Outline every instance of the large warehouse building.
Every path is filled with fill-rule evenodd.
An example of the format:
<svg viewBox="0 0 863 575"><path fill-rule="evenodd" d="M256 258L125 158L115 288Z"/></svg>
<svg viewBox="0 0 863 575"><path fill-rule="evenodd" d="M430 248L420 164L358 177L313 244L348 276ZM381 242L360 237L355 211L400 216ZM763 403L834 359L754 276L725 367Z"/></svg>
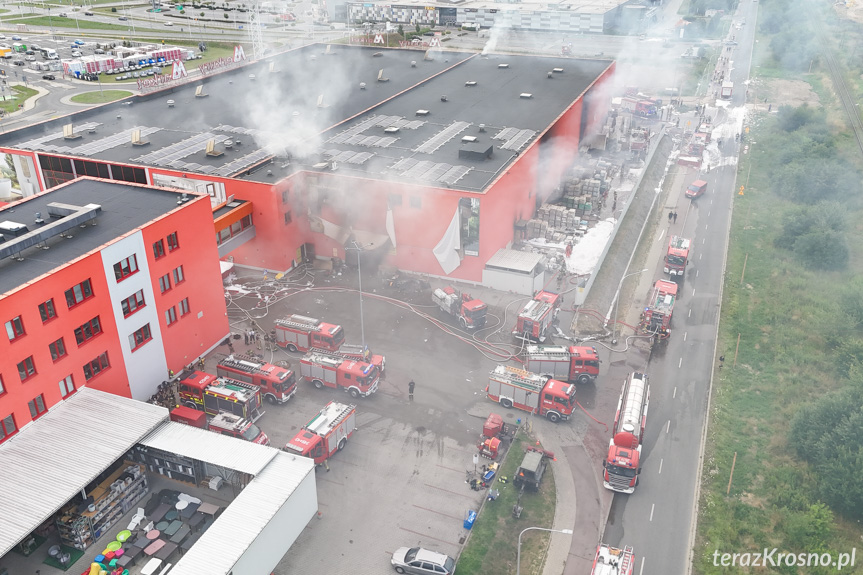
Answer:
<svg viewBox="0 0 863 575"><path fill-rule="evenodd" d="M613 61L315 45L201 79L202 89L165 83L163 90L0 135L0 151L12 154L22 192L30 194L85 175L207 193L216 212L214 233L221 257L230 256L236 264L283 271L305 257L345 257L345 246L357 244L376 251L380 261L400 269L481 282L486 261L513 242L517 221L531 217L539 200L554 187L577 154L579 143L604 121L609 99L602 88L608 86L615 67Z"/></svg>

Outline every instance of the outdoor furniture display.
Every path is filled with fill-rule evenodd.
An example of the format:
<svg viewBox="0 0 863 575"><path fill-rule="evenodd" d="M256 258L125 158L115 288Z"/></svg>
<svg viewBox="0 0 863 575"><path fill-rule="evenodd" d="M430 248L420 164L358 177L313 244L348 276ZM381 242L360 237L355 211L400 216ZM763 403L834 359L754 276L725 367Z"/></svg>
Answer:
<svg viewBox="0 0 863 575"><path fill-rule="evenodd" d="M131 531L129 530L122 530L124 531L120 531L117 535L116 540L122 543L123 543L128 540L131 536Z"/></svg>
<svg viewBox="0 0 863 575"><path fill-rule="evenodd" d="M180 517L185 520L188 520L193 517L196 513L200 505L199 503L189 503L180 513Z"/></svg>
<svg viewBox="0 0 863 575"><path fill-rule="evenodd" d="M135 548L142 549L148 545L149 545L150 541L146 536L142 536L135 540L133 544L133 548Z"/></svg>
<svg viewBox="0 0 863 575"><path fill-rule="evenodd" d="M161 522L164 517L166 513L171 509L167 504L161 503L156 508L150 515L150 519L155 523Z"/></svg>
<svg viewBox="0 0 863 575"><path fill-rule="evenodd" d="M170 522L166 520L163 520L156 524L155 528L160 531L164 531L170 524Z"/></svg>
<svg viewBox="0 0 863 575"><path fill-rule="evenodd" d="M202 534L200 533L195 533L190 536L184 541L180 544L180 548L181 552L188 551L198 540Z"/></svg>
<svg viewBox="0 0 863 575"><path fill-rule="evenodd" d="M181 499L175 505L175 509L179 511L181 511L185 509L189 504L189 502Z"/></svg>
<svg viewBox="0 0 863 575"><path fill-rule="evenodd" d="M200 512L196 512L189 520L188 524L191 528L196 530L201 524L207 516Z"/></svg>
<svg viewBox="0 0 863 575"><path fill-rule="evenodd" d="M144 550L144 555L152 556L162 548L166 543L163 539L158 539L154 541L148 546Z"/></svg>
<svg viewBox="0 0 863 575"><path fill-rule="evenodd" d="M163 533L168 536L173 536L183 525L182 521L175 520L165 529Z"/></svg>
<svg viewBox="0 0 863 575"><path fill-rule="evenodd" d="M188 526L182 525L178 531L174 535L170 537L169 541L176 544L180 544L186 536L188 536L191 530Z"/></svg>
<svg viewBox="0 0 863 575"><path fill-rule="evenodd" d="M151 542L157 539L158 539L161 534L160 530L154 529L153 529L146 534L146 538L150 540Z"/></svg>
<svg viewBox="0 0 863 575"><path fill-rule="evenodd" d="M172 554L177 550L178 546L176 543L166 542L153 556L161 559L166 562Z"/></svg>
<svg viewBox="0 0 863 575"><path fill-rule="evenodd" d="M198 511L207 515L213 516L213 518L220 509L220 507L216 505L209 503L204 502L199 506Z"/></svg>
<svg viewBox="0 0 863 575"><path fill-rule="evenodd" d="M128 555L125 555L119 559L116 565L123 568L126 568L133 565L135 559Z"/></svg>
<svg viewBox="0 0 863 575"><path fill-rule="evenodd" d="M157 558L151 558L145 565L141 570L141 575L154 575L158 570L162 563L162 560Z"/></svg>
<svg viewBox="0 0 863 575"><path fill-rule="evenodd" d="M175 509L170 509L165 515L164 520L168 521L172 521L176 520L179 516L179 512Z"/></svg>

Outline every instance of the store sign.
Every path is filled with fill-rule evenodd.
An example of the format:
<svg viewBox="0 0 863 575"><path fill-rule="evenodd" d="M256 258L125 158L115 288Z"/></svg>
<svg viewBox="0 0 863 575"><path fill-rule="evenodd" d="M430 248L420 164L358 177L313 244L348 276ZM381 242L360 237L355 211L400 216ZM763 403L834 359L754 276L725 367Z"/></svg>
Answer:
<svg viewBox="0 0 863 575"><path fill-rule="evenodd" d="M171 76L173 80L178 80L187 77L188 75L184 65L181 61L174 61L172 69L172 74Z"/></svg>
<svg viewBox="0 0 863 575"><path fill-rule="evenodd" d="M384 40L383 35L379 34L376 34L374 40L373 44L385 44Z"/></svg>
<svg viewBox="0 0 863 575"><path fill-rule="evenodd" d="M233 67L246 59L242 45L237 45L234 50L234 54L233 58L229 58L223 57L208 63L199 66L199 70L202 75L206 76L212 73Z"/></svg>
<svg viewBox="0 0 863 575"><path fill-rule="evenodd" d="M158 74L148 78L138 78L137 83L138 89L142 91L146 89L159 87L177 81L173 74L169 75L164 75Z"/></svg>

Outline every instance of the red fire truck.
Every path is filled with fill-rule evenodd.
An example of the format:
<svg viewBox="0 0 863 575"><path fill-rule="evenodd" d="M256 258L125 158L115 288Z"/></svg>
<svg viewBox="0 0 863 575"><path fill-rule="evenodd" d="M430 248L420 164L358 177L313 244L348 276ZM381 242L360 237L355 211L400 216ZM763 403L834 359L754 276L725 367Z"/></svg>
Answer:
<svg viewBox="0 0 863 575"><path fill-rule="evenodd" d="M665 260L664 272L669 274L672 277L677 276L682 278L688 261L688 257L691 243L689 239L678 236L672 236L669 243Z"/></svg>
<svg viewBox="0 0 863 575"><path fill-rule="evenodd" d="M457 319L463 329L476 329L484 326L486 322L487 304L477 299L472 298L470 294L462 292L451 286L435 289L432 294L432 300L443 311Z"/></svg>
<svg viewBox="0 0 863 575"><path fill-rule="evenodd" d="M668 337L669 333L669 327L676 298L678 287L676 283L663 280L658 280L655 285L650 298L650 305L646 307L642 315L640 326L642 332L654 334L664 338Z"/></svg>
<svg viewBox="0 0 863 575"><path fill-rule="evenodd" d="M632 546L627 546L622 549L612 547L606 544L599 544L592 567L591 575L633 575L634 566L635 560Z"/></svg>
<svg viewBox="0 0 863 575"><path fill-rule="evenodd" d="M218 414L209 421L208 428L212 431L225 435L248 441L262 445L269 445L270 443L267 435L253 422L238 415L225 412Z"/></svg>
<svg viewBox="0 0 863 575"><path fill-rule="evenodd" d="M343 357L374 364L382 374L385 370L385 365L386 361L385 356L372 353L367 345L364 347L359 344L350 344L344 343L337 352L331 352L327 350L314 349L311 351L330 353L336 353Z"/></svg>
<svg viewBox="0 0 863 575"><path fill-rule="evenodd" d="M356 410L354 405L347 405L335 402L330 402L311 420L301 429L293 439L286 444L284 451L292 452L304 457L312 458L316 464L321 464L336 452L342 450L345 446L347 441L356 429Z"/></svg>
<svg viewBox="0 0 863 575"><path fill-rule="evenodd" d="M227 378L220 378L210 374L193 370L187 370L180 375L178 383L178 393L181 404L191 408L201 410L211 415L216 415L222 411L233 413L254 422L264 414L260 411L261 400L258 386Z"/></svg>
<svg viewBox="0 0 863 575"><path fill-rule="evenodd" d="M654 101L627 97L623 97L621 100L621 108L630 112L634 115L640 116L646 118L654 118L657 114L657 107Z"/></svg>
<svg viewBox="0 0 863 575"><path fill-rule="evenodd" d="M296 391L296 376L292 370L278 367L272 364L260 362L253 357L237 354L232 354L220 361L217 367L217 375L253 384L259 387L262 395L271 404L282 404L288 401Z"/></svg>
<svg viewBox="0 0 863 575"><path fill-rule="evenodd" d="M603 463L604 471L603 485L608 489L624 493L633 493L638 482L638 476L641 470L640 461L644 432L649 404L649 387L647 375L636 372L631 374L624 383L619 400L613 430L613 435L609 443L607 458Z"/></svg>
<svg viewBox="0 0 863 575"><path fill-rule="evenodd" d="M519 313L516 325L512 332L515 337L533 342L543 343L550 334L553 320L556 316L562 301L560 294L544 290L537 293L532 300L527 303Z"/></svg>
<svg viewBox="0 0 863 575"><path fill-rule="evenodd" d="M586 384L594 382L599 373L600 360L596 348L589 346L541 346L531 345L526 347L526 359L525 366L528 371L547 376L562 381Z"/></svg>
<svg viewBox="0 0 863 575"><path fill-rule="evenodd" d="M294 352L301 351L305 352L312 348L318 348L337 351L345 340L344 332L341 326L325 323L317 319L296 315L292 315L286 318L275 320L275 344Z"/></svg>
<svg viewBox="0 0 863 575"><path fill-rule="evenodd" d="M366 397L374 393L378 387L379 375L377 367L371 364L328 354L311 352L305 355L301 360L300 370L303 378L311 383L318 389L325 387L340 388L349 393L353 398Z"/></svg>
<svg viewBox="0 0 863 575"><path fill-rule="evenodd" d="M507 408L515 407L545 417L553 423L570 418L575 404L575 386L517 368L502 365L498 365L490 374L486 390L488 398Z"/></svg>

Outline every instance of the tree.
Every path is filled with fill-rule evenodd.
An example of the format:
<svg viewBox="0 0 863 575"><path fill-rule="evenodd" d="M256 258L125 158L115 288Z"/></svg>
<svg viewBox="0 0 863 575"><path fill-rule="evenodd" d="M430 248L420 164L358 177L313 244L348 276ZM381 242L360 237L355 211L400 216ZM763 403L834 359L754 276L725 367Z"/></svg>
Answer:
<svg viewBox="0 0 863 575"><path fill-rule="evenodd" d="M226 20L229 19L229 15L228 13L224 13L223 15Z"/></svg>
<svg viewBox="0 0 863 575"><path fill-rule="evenodd" d="M201 16L199 17L204 17L205 14L202 10L199 15Z"/></svg>
<svg viewBox="0 0 863 575"><path fill-rule="evenodd" d="M418 22L415 25L415 30L417 34L419 34L421 30L420 25Z"/></svg>
<svg viewBox="0 0 863 575"><path fill-rule="evenodd" d="M800 259L803 264L812 269L827 270L834 271L844 269L847 265L849 258L849 250L843 235L831 230L820 230L808 233L798 238L794 245L794 252Z"/></svg>
<svg viewBox="0 0 863 575"><path fill-rule="evenodd" d="M404 37L404 29L402 24L399 24L397 31L400 36Z"/></svg>

